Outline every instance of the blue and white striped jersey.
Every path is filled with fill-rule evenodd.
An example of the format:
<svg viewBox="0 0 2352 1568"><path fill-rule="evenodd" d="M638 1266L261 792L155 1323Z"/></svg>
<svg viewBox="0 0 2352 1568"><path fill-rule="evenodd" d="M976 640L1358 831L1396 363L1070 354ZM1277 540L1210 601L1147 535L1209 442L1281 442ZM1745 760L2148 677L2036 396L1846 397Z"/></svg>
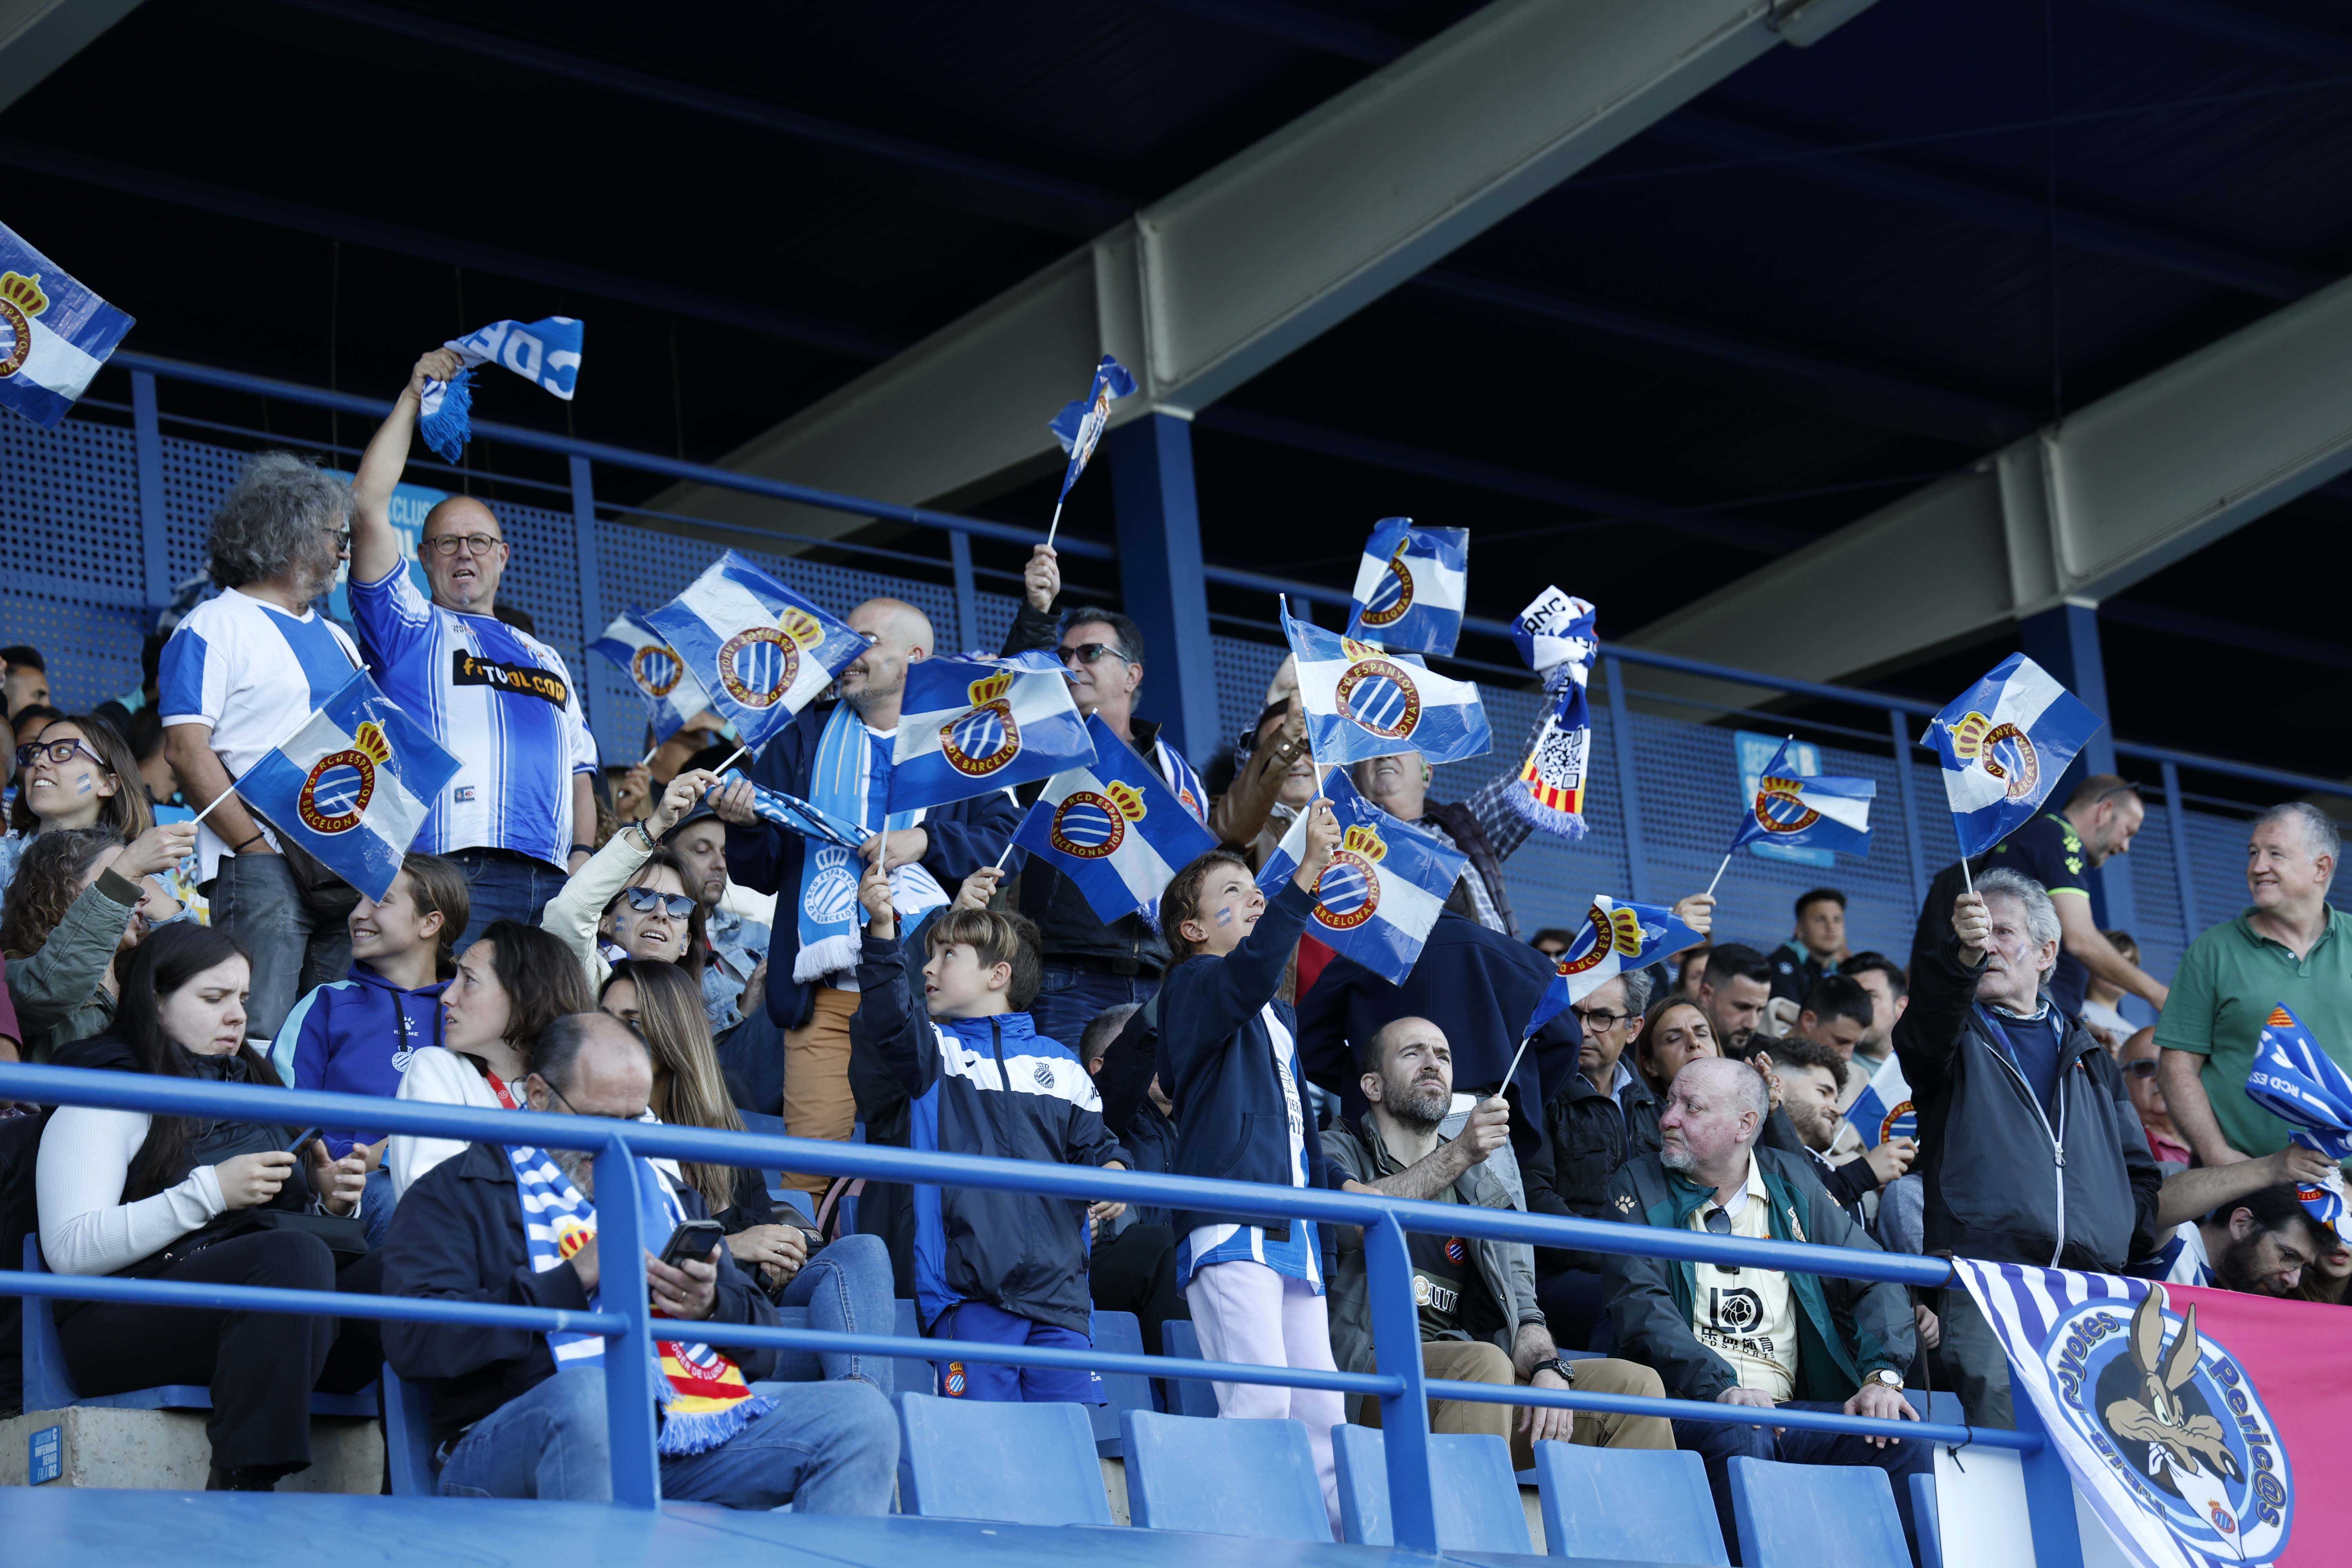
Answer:
<svg viewBox="0 0 2352 1568"><path fill-rule="evenodd" d="M538 639L489 616L452 611L431 604L413 583L404 562L376 584L351 583L350 598L362 647L382 689L425 727L460 762L459 771L434 803L414 847L438 855L477 847L505 849L562 868L573 840L572 775L595 770L598 756L567 668L559 655Z"/></svg>
<svg viewBox="0 0 2352 1568"><path fill-rule="evenodd" d="M1265 1226L1229 1223L1199 1226L1180 1239L1177 1258L1178 1288L1184 1289L1199 1269L1229 1261L1254 1261L1309 1285L1318 1295L1324 1293L1318 1238L1312 1220L1294 1219L1285 1238L1270 1239ZM1275 1068L1283 1090L1287 1121L1287 1168L1290 1186L1304 1188L1307 1184L1306 1144L1309 1125L1298 1088L1306 1079L1293 1037L1271 1002L1261 1013L1270 1035Z"/></svg>

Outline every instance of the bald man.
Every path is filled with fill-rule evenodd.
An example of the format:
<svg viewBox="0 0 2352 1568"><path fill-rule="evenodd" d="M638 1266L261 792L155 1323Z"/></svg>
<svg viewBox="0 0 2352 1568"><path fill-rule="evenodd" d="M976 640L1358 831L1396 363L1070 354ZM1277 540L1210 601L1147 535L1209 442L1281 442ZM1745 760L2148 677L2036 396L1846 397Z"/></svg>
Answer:
<svg viewBox="0 0 2352 1568"><path fill-rule="evenodd" d="M458 760L460 770L436 798L414 847L449 858L463 868L469 891L469 921L460 948L500 918L537 924L542 907L592 851L596 816L590 782L599 761L574 685L562 656L532 636L500 621L495 613L498 586L511 552L492 510L472 497L447 497L425 513L417 547L431 595L419 592L393 519L393 501L407 460L425 379L448 380L460 369L455 352L437 348L420 357L404 391L363 454L353 482L349 593L361 650L382 689Z"/></svg>
<svg viewBox="0 0 2352 1568"><path fill-rule="evenodd" d="M1003 791L903 815L887 813L892 756L908 666L934 651L934 630L921 609L894 598L861 603L845 619L870 645L835 683L838 701L811 704L765 747L748 771L752 783L804 799L870 832L861 854L893 869L894 901L910 931L926 908L952 893L968 875L996 861L1018 823L1019 809ZM794 1136L849 1139L858 1114L849 1079L850 1022L858 1006L859 871L845 852L782 830L754 815L751 786L738 782L713 803L729 827L725 855L730 879L744 887L778 895L765 988L767 1022L782 1032L781 1112ZM740 1040L730 1040L729 1060L750 1085L772 1084L772 1057L755 1064ZM821 1192L828 1178L811 1174L786 1177L803 1191Z"/></svg>

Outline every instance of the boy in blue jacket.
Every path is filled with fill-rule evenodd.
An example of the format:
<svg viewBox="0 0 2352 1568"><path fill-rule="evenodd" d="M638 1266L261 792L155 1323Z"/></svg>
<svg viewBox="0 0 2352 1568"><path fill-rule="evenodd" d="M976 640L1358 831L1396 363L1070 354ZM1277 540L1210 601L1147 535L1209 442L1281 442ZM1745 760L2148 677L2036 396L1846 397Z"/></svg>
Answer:
<svg viewBox="0 0 2352 1568"><path fill-rule="evenodd" d="M927 931L926 1008L914 1006L887 879L877 857L858 887L867 914L857 970L861 1015L875 1052L909 1097L909 1147L952 1152L1125 1169L1125 1152L1103 1125L1099 1095L1074 1050L1036 1032L1025 1009L1038 989L1042 968L1035 927L1021 916L983 908L993 877L974 877ZM1117 1218L1125 1205L967 1187L916 1185L914 1250L918 1305L933 1337L1083 1350L1090 1348L1089 1229ZM1087 1372L951 1361L939 1363L942 1391L953 1398L1100 1404L1098 1385Z"/></svg>
<svg viewBox="0 0 2352 1568"><path fill-rule="evenodd" d="M1314 903L1312 889L1333 858L1339 829L1327 800L1310 804L1305 852L1293 880L1269 903L1243 857L1229 848L1212 849L1178 873L1161 897L1160 920L1173 959L1160 993L1159 1074L1176 1111L1177 1137L1172 1173L1304 1187L1329 1185L1319 1136L1307 1119L1295 1015L1276 994ZM1269 1225L1234 1215L1178 1209L1178 1285L1186 1291L1204 1359L1333 1370L1319 1239L1312 1221ZM1346 1419L1341 1396L1333 1392L1217 1383L1221 1417L1298 1418L1306 1425L1336 1530L1337 1500L1329 1428Z"/></svg>

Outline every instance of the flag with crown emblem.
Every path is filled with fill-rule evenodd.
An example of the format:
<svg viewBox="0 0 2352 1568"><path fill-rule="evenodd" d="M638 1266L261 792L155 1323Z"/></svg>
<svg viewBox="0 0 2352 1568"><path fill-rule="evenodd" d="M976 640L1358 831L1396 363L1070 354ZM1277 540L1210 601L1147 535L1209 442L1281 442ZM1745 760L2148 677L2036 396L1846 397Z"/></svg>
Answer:
<svg viewBox="0 0 2352 1568"><path fill-rule="evenodd" d="M2261 1031L2257 1049L2243 1087L2248 1098L2293 1127L2292 1140L2340 1163L2352 1158L2352 1077L2322 1049L2306 1026L2283 1004L2273 1008Z"/></svg>
<svg viewBox="0 0 2352 1568"><path fill-rule="evenodd" d="M675 600L645 616L646 623L678 655L686 672L702 686L713 709L732 723L741 742L756 752L869 646L866 638L731 549Z"/></svg>
<svg viewBox="0 0 2352 1568"><path fill-rule="evenodd" d="M458 761L378 689L365 670L358 670L286 740L247 770L233 787L246 805L268 820L281 843L297 844L373 901L384 899L433 802L458 771Z"/></svg>
<svg viewBox="0 0 2352 1568"><path fill-rule="evenodd" d="M1068 403L1049 422L1049 429L1069 458L1056 503L1056 512L1093 455L1108 421L1111 402L1135 392L1134 377L1113 355L1102 355L1087 396Z"/></svg>
<svg viewBox="0 0 2352 1568"><path fill-rule="evenodd" d="M1457 643L1466 603L1468 529L1416 526L1409 518L1387 518L1377 523L1364 549L1353 590L1348 636L1391 649L1451 656Z"/></svg>
<svg viewBox="0 0 2352 1568"><path fill-rule="evenodd" d="M1435 675L1418 656L1396 653L1292 618L1285 604L1281 618L1294 653L1311 752L1318 765L1346 765L1375 756L1418 750L1432 764L1467 759L1491 750L1491 732L1475 684Z"/></svg>
<svg viewBox="0 0 2352 1568"><path fill-rule="evenodd" d="M1873 1149L1895 1137L1916 1137L1917 1121L1916 1103L1898 1056L1891 1054L1874 1071L1845 1114L1845 1121L1865 1149Z"/></svg>
<svg viewBox="0 0 2352 1568"><path fill-rule="evenodd" d="M1705 938L1675 916L1669 907L1619 900L1597 894L1568 948L1555 963L1555 973L1522 1034L1530 1038L1553 1018L1619 974L1639 970L1698 943Z"/></svg>
<svg viewBox="0 0 2352 1568"><path fill-rule="evenodd" d="M1088 715L1086 729L1097 753L1094 762L1054 775L1015 831L1014 844L1039 856L1075 883L1098 917L1108 923L1139 912L1156 924L1158 899L1177 870L1217 845L1215 837L1183 805L1149 763L1109 730L1099 716Z"/></svg>
<svg viewBox="0 0 2352 1568"><path fill-rule="evenodd" d="M2009 657L1934 717L1920 742L1938 753L1961 858L1972 858L1991 848L2033 816L2067 767L2102 722L2086 706L2032 660L2018 653Z"/></svg>
<svg viewBox="0 0 2352 1568"><path fill-rule="evenodd" d="M649 706L651 729L656 742L667 741L689 721L710 707L709 696L677 655L638 611L631 610L617 616L590 648L618 667Z"/></svg>
<svg viewBox="0 0 2352 1568"><path fill-rule="evenodd" d="M1339 847L1315 885L1316 904L1306 933L1393 984L1402 984L1411 973L1450 893L1468 866L1468 858L1424 830L1405 823L1361 797L1344 773L1333 773L1323 788L1342 834ZM1307 816L1303 812L1294 822L1257 879L1270 898L1295 876L1306 847Z"/></svg>
<svg viewBox="0 0 2352 1568"><path fill-rule="evenodd" d="M1097 761L1096 749L1070 692L1067 672L1053 653L1032 651L1000 658L975 656L931 658L908 666L895 744L888 805L892 812L942 805L1043 778Z"/></svg>
<svg viewBox="0 0 2352 1568"><path fill-rule="evenodd" d="M1875 792L1874 781L1863 777L1798 774L1791 754L1793 740L1785 741L1760 775L1757 793L1736 831L1731 850L1754 842L1811 847L1859 856L1868 853L1868 811Z"/></svg>
<svg viewBox="0 0 2352 1568"><path fill-rule="evenodd" d="M51 428L59 423L135 322L132 318L89 289L4 225L0 225L0 403L37 425Z"/></svg>

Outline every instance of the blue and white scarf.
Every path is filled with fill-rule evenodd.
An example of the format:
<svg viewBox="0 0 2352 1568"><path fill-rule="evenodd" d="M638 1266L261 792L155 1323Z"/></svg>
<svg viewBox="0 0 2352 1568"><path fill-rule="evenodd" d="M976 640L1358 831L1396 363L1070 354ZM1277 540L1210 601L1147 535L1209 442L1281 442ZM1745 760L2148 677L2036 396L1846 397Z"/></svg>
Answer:
<svg viewBox="0 0 2352 1568"><path fill-rule="evenodd" d="M471 374L474 366L495 362L568 402L573 397L584 332L583 323L573 318L551 317L530 324L503 320L442 345L459 353L464 366L448 384L428 378L422 391L418 428L429 447L449 463L459 463L470 435Z"/></svg>
<svg viewBox="0 0 2352 1568"><path fill-rule="evenodd" d="M660 1374L654 1384L662 1421L656 1449L664 1458L691 1456L717 1447L776 1405L772 1398L752 1394L734 1361L703 1343L659 1339L649 1348ZM595 1207L545 1152L522 1145L507 1149L515 1172L530 1262L534 1273L545 1273L562 1265L597 1234ZM643 1235L664 1237L686 1215L663 1177L647 1162L636 1162ZM602 1361L607 1351L604 1336L555 1330L546 1335L559 1371ZM601 1310L601 1284L590 1300L591 1310Z"/></svg>
<svg viewBox="0 0 2352 1568"><path fill-rule="evenodd" d="M836 702L822 731L811 772L808 803L829 816L853 823L869 833L904 829L922 824L927 808L892 814L887 812L895 735L875 737L849 702ZM807 984L856 966L861 929L867 918L856 894L862 868L853 850L811 839L804 847L797 901L799 944L792 975L796 983ZM927 911L949 902L949 896L927 868L912 863L891 872L894 909L910 924Z"/></svg>

